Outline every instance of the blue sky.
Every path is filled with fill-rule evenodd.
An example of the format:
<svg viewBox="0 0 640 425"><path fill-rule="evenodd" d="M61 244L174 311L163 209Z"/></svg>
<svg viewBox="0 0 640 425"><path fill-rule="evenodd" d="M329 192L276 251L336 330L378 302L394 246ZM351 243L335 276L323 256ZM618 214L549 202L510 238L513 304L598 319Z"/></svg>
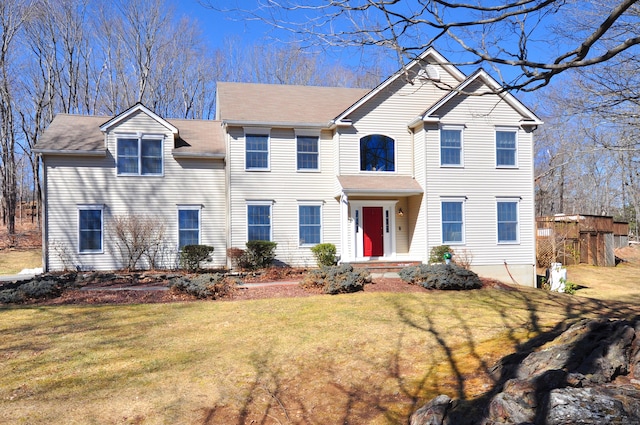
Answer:
<svg viewBox="0 0 640 425"><path fill-rule="evenodd" d="M276 44L282 43L276 38L289 39L290 34L284 31L278 31L268 24L255 20L243 19L231 13L227 14L204 7L196 0L166 0L175 7L177 18L186 15L198 21L204 36L212 48L224 48L224 40L228 38L238 39L241 44L248 46L261 43ZM335 48L331 52L329 57L330 61L337 61L346 66L358 66L359 56L342 49ZM251 7L256 3L252 0L238 0L241 6ZM395 70L398 65L390 59L391 68ZM222 5L227 5L227 0L210 0L213 2L220 1ZM229 1L227 7L233 7L234 1Z"/></svg>

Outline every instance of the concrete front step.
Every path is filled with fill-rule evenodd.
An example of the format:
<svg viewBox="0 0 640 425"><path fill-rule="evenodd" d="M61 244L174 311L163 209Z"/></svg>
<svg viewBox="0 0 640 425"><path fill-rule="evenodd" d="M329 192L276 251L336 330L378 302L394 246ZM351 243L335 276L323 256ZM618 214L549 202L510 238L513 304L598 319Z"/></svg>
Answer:
<svg viewBox="0 0 640 425"><path fill-rule="evenodd" d="M367 270L371 273L377 273L398 272L406 267L419 265L422 263L419 261L381 261L374 260L370 261L354 262L349 263L355 268L363 268Z"/></svg>

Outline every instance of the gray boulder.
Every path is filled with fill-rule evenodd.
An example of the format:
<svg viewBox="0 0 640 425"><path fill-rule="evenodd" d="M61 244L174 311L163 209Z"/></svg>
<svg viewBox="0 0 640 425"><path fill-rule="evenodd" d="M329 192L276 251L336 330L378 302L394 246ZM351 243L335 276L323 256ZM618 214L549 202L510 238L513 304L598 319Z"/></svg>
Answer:
<svg viewBox="0 0 640 425"><path fill-rule="evenodd" d="M439 396L414 413L411 418L410 425L513 425L539 424L552 425L585 424L640 424L640 386L636 386L640 371L640 323L621 320L596 319L580 321L555 338L546 348L528 353L516 353L503 359L492 369L498 381L494 389L484 396L472 401L455 401L446 396Z"/></svg>

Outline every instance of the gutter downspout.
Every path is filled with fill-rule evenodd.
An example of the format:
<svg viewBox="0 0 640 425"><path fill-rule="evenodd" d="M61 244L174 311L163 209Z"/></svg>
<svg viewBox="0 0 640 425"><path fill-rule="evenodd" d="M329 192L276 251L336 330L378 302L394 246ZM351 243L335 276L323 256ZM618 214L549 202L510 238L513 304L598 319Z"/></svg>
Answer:
<svg viewBox="0 0 640 425"><path fill-rule="evenodd" d="M38 160L42 160L42 171L43 175L42 196L41 202L42 206L42 245L42 260L43 272L49 272L48 255L48 216L48 206L47 169L44 157L40 153Z"/></svg>
<svg viewBox="0 0 640 425"><path fill-rule="evenodd" d="M231 201L231 182L230 159L230 137L227 124L223 121L221 125L224 127L225 143L226 154L224 159L225 179L225 223L226 229L225 252L225 264L228 269L231 265L230 260L226 254L228 248L232 247L232 233L231 210L232 206Z"/></svg>

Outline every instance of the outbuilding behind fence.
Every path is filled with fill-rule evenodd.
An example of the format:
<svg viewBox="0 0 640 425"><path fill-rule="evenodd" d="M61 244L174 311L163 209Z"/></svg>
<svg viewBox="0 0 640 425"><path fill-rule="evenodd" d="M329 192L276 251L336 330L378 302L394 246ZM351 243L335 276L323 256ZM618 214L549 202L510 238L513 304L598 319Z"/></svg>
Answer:
<svg viewBox="0 0 640 425"><path fill-rule="evenodd" d="M611 216L577 215L567 215L562 214L551 216L537 217L537 261L539 267L549 267L551 263L558 262L565 264L589 264L599 266L616 266L614 249L628 245L629 224L625 222L615 222Z"/></svg>

